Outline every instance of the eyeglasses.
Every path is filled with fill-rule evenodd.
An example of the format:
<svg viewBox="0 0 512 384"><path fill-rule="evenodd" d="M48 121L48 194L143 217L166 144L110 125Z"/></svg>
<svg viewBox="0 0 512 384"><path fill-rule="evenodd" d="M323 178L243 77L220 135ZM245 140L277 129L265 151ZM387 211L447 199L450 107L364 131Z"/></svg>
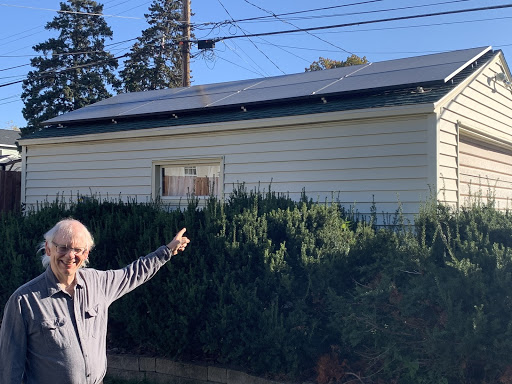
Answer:
<svg viewBox="0 0 512 384"><path fill-rule="evenodd" d="M88 248L77 248L69 247L66 245L62 245L58 244L53 241L52 242L55 246L58 254L61 255L67 254L70 250L71 251L77 256L82 256L87 249Z"/></svg>

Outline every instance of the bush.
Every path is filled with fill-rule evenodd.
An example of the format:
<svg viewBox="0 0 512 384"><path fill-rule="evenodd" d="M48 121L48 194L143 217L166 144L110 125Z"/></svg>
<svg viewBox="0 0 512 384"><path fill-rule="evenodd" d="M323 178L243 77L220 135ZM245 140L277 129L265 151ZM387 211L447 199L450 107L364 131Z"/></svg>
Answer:
<svg viewBox="0 0 512 384"><path fill-rule="evenodd" d="M151 353L182 360L208 360L275 377L301 379L315 377L320 384L333 382L388 383L512 383L512 366L509 361L512 311L512 298L509 292L512 277L511 250L512 219L509 213L496 210L491 200L488 204L477 203L458 212L434 203L426 204L411 227L406 227L399 218L390 227L378 228L371 223L349 221L339 205L313 203L304 197L298 203L272 192L258 193L239 188L223 203L211 198L204 209L199 209L193 198L184 210L167 212L158 204L141 204L84 199L79 203L54 202L24 215L12 213L1 216L0 234L5 241L3 255L0 259L0 303L4 303L16 287L42 272L35 250L43 235L59 218L73 217L82 221L93 233L97 246L90 256L91 266L99 269L118 268L168 242L177 230L184 226L193 242L186 252L175 258L149 282L113 304L110 311L109 346L134 352Z"/></svg>

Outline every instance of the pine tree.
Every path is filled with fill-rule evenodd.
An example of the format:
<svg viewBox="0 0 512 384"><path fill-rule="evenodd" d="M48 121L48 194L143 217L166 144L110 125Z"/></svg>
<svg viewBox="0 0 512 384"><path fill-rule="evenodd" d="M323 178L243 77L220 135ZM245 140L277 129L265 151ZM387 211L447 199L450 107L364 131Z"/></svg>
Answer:
<svg viewBox="0 0 512 384"><path fill-rule="evenodd" d="M46 24L45 29L58 31L59 35L33 47L35 51L43 54L31 59L31 66L36 69L29 72L23 84L22 98L25 104L22 113L28 124L23 133L31 132L40 128L42 122L63 113L83 107L111 96L108 87L116 86L118 81L113 73L118 65L117 59L111 54L105 51L105 40L114 34L101 15L104 6L92 0L67 0L67 3L60 3L60 11L54 19Z"/></svg>
<svg viewBox="0 0 512 384"><path fill-rule="evenodd" d="M142 32L142 36L137 39L130 52L124 68L119 74L124 85L117 90L121 92L132 92L170 88L180 86L182 77L182 66L179 42L182 36L183 26L180 22L181 17L182 0L154 0L149 9L150 13L145 15L149 27Z"/></svg>

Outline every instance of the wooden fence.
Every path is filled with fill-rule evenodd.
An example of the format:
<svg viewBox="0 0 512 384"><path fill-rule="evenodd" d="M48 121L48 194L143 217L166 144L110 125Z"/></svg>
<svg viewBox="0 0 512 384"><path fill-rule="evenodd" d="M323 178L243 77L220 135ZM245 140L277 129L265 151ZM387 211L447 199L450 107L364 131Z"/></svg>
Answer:
<svg viewBox="0 0 512 384"><path fill-rule="evenodd" d="M0 211L4 211L19 210L21 207L21 172L17 171L8 171L0 170Z"/></svg>

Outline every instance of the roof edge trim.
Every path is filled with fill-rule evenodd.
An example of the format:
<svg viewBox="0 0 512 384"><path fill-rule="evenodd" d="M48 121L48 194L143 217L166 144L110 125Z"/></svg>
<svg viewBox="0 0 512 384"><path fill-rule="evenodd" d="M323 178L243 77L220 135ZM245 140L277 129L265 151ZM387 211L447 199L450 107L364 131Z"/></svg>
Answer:
<svg viewBox="0 0 512 384"><path fill-rule="evenodd" d="M277 126L282 127L298 125L310 125L314 123L337 121L348 121L385 118L402 117L412 115L421 115L434 113L435 104L429 103L411 105L376 108L318 113L307 115L296 115L284 117L271 117L263 119L248 120L214 123L203 123L191 125L172 127L157 127L140 129L129 131L121 131L101 133L93 133L73 136L69 136L20 139L20 146L25 147L32 145L98 141L107 140L142 138L172 135L187 135L195 133L252 129L264 129L273 128ZM275 125L277 119L280 123Z"/></svg>
<svg viewBox="0 0 512 384"><path fill-rule="evenodd" d="M452 78L465 69L471 64L475 61L477 60L491 50L492 50L492 46L488 46L487 48L483 49L480 53L476 55L472 58L468 60L465 64L461 66L456 70L445 78L444 81L445 83L452 79Z"/></svg>

